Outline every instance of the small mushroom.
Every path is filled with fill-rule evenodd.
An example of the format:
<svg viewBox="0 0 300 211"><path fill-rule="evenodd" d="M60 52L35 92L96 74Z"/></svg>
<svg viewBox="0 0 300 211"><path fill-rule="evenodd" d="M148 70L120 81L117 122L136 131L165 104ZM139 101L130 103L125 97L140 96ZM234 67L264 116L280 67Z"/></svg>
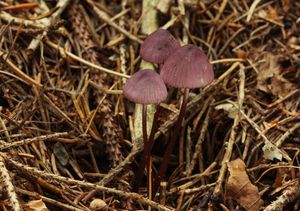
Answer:
<svg viewBox="0 0 300 211"><path fill-rule="evenodd" d="M157 64L163 64L166 60L174 51L180 47L179 43L167 30L163 29L158 29L158 30L152 33L146 38L141 46L140 55L144 60Z"/></svg>
<svg viewBox="0 0 300 211"><path fill-rule="evenodd" d="M129 78L123 88L124 94L125 97L131 101L137 103L145 105L148 104L157 104L161 102L166 99L167 95L167 90L164 82L158 73L148 69L144 69L146 70L141 70L132 75L130 79Z"/></svg>
<svg viewBox="0 0 300 211"><path fill-rule="evenodd" d="M210 63L208 58L202 50L194 45L189 44L180 48L172 54L172 56L167 59L162 68L160 74L167 85L178 88L201 88L206 86L212 82L214 78L214 74L212 65Z"/></svg>
<svg viewBox="0 0 300 211"><path fill-rule="evenodd" d="M153 189L153 194L157 191L162 178L165 173L167 169L168 164L170 161L171 155L184 117L188 100L189 88L202 88L206 86L212 82L214 78L213 68L209 61L208 57L196 46L188 44L176 50L165 62L161 70L160 74L166 84L178 88L184 88L184 94L178 118L175 127L174 132L168 145L166 150L164 156L162 163L159 168L157 176L154 180Z"/></svg>
<svg viewBox="0 0 300 211"><path fill-rule="evenodd" d="M142 178L146 163L148 160L148 167L147 169L149 173L149 159L151 150L153 146L154 140L154 136L157 125L158 112L157 110L154 116L153 123L148 142L147 133L147 104L158 104L167 98L167 89L165 84L159 74L151 70L145 69L137 72L127 81L123 88L124 96L131 101L137 103L142 104L142 125L144 145L144 150L142 159L140 163L140 166L136 174L136 179L134 183L134 189L137 189Z"/></svg>

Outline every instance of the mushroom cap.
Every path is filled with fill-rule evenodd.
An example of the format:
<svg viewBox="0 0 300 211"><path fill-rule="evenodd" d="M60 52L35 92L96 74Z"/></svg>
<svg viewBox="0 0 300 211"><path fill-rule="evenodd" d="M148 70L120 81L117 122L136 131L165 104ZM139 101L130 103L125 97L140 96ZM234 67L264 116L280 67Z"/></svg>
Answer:
<svg viewBox="0 0 300 211"><path fill-rule="evenodd" d="M181 47L179 43L167 30L163 29L158 29L158 30L152 33L146 38L141 46L140 53L141 57L145 60L156 64L161 64L165 62L165 61L171 54L173 52L178 48Z"/></svg>
<svg viewBox="0 0 300 211"><path fill-rule="evenodd" d="M210 63L208 58L202 50L196 46L188 44L180 48L173 53L166 61L161 69L160 75L163 79L165 83L171 86L181 88L198 88L205 87L213 81L214 77L213 67Z"/></svg>
<svg viewBox="0 0 300 211"><path fill-rule="evenodd" d="M124 96L131 101L141 104L157 104L166 99L167 95L167 89L165 84L160 75L152 70L146 69L145 70L141 70L132 75L130 79L129 78L123 88Z"/></svg>

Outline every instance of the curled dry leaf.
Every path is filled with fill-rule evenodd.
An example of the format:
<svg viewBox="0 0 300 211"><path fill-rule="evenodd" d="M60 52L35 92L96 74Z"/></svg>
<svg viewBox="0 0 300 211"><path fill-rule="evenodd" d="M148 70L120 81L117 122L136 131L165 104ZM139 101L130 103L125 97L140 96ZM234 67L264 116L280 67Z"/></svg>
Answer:
<svg viewBox="0 0 300 211"><path fill-rule="evenodd" d="M43 203L42 199L38 199L40 200L32 200L25 204L24 206L24 210L27 211L49 211L49 210L46 206L44 202Z"/></svg>
<svg viewBox="0 0 300 211"><path fill-rule="evenodd" d="M257 211L263 205L263 201L260 197L258 189L255 185L251 184L251 182L246 172L246 166L244 162L240 159L235 160L228 163L228 168L230 175L227 183L226 186L227 197L230 197L237 201L240 205L248 211Z"/></svg>

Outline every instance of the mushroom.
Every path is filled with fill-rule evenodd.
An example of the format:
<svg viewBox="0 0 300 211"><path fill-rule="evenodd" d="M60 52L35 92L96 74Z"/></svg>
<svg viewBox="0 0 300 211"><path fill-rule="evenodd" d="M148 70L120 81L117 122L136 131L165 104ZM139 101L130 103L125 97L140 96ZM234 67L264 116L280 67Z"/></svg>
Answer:
<svg viewBox="0 0 300 211"><path fill-rule="evenodd" d="M213 68L209 61L208 57L196 46L188 44L180 48L173 53L165 62L161 70L160 74L165 83L173 87L180 88L184 88L184 93L183 100L181 105L179 115L175 127L174 132L168 145L164 155L162 163L159 168L158 173L154 181L153 188L154 193L157 191L163 175L165 174L180 128L184 117L188 100L189 89L194 88L202 88L206 86L212 82L214 78Z"/></svg>
<svg viewBox="0 0 300 211"><path fill-rule="evenodd" d="M141 46L140 52L140 56L146 61L161 65L162 64L163 64L166 60L171 54L173 52L180 47L179 43L167 30L163 29L158 29L158 30L152 33L146 38Z"/></svg>
<svg viewBox="0 0 300 211"><path fill-rule="evenodd" d="M144 145L144 150L142 160L141 160L139 169L136 175L136 179L135 181L134 188L137 188L141 180L146 163L149 159L150 153L153 146L154 140L154 136L157 125L156 123L158 116L158 112L156 112L154 116L153 123L148 142L147 139L147 104L158 104L167 98L167 90L166 86L164 82L159 74L153 71L148 69L144 69L137 72L127 81L123 88L124 96L131 101L137 103L142 104L142 126ZM149 162L148 164L148 173L149 171Z"/></svg>
<svg viewBox="0 0 300 211"><path fill-rule="evenodd" d="M176 50L172 56L168 58L164 64L160 74L166 84L173 87L182 88L202 88L206 86L212 82L214 78L214 74L212 65L210 63L208 58L202 50L194 45L188 44Z"/></svg>

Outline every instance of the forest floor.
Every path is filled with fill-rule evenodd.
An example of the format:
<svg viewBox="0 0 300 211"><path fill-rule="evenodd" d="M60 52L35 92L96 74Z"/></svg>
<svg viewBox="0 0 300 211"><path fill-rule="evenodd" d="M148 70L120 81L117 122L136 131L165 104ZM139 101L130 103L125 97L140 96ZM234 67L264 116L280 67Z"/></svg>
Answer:
<svg viewBox="0 0 300 211"><path fill-rule="evenodd" d="M209 0L205 1L187 0L99 1L85 0L21 1L5 0L0 2L0 210L159 210L291 210L300 210L300 29L300 2L292 0ZM205 88L191 90L184 122L159 192L153 198L147 195L147 172L137 190L132 189L143 148L141 129L141 107L123 97L122 88L127 79L138 70L148 68L158 71L159 67L142 61L139 55L140 47L147 35L159 28L167 29L182 45L189 43L200 47L208 56L214 68L215 80ZM182 98L182 90L169 87L168 99L160 104L159 126L152 152L152 172L155 176L177 119ZM150 126L155 107L149 105L148 122Z"/></svg>

